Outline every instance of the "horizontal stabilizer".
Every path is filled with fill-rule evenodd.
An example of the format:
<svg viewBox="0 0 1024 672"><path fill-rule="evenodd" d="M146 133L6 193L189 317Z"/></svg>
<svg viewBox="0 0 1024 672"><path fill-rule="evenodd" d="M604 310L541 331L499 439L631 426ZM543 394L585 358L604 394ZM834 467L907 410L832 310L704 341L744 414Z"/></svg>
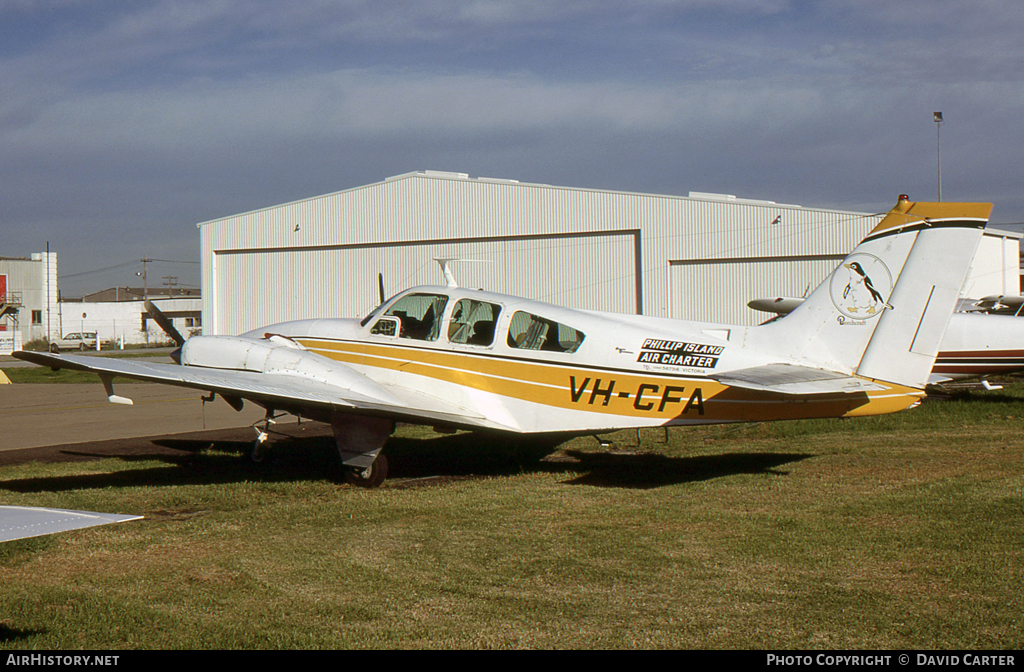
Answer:
<svg viewBox="0 0 1024 672"><path fill-rule="evenodd" d="M769 312L781 315L785 315L791 312L802 303L804 299L797 298L778 297L774 298L769 298L755 299L748 302L747 306L752 309L764 312Z"/></svg>
<svg viewBox="0 0 1024 672"><path fill-rule="evenodd" d="M821 369L780 363L741 369L709 376L726 385L754 390L784 394L805 395L847 393L861 393L891 389L885 386L871 381Z"/></svg>

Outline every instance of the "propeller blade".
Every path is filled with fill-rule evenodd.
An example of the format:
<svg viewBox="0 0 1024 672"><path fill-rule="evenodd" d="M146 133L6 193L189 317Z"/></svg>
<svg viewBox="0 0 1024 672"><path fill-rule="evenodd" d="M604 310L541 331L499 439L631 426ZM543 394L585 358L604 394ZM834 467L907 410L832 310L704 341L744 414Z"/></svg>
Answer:
<svg viewBox="0 0 1024 672"><path fill-rule="evenodd" d="M379 291L380 303L383 304L386 298L385 295L383 275L382 273L378 273L378 287Z"/></svg>
<svg viewBox="0 0 1024 672"><path fill-rule="evenodd" d="M144 299L144 305L147 311L150 315L167 335L179 346L183 345L185 339L175 328L171 320L164 315L149 299Z"/></svg>

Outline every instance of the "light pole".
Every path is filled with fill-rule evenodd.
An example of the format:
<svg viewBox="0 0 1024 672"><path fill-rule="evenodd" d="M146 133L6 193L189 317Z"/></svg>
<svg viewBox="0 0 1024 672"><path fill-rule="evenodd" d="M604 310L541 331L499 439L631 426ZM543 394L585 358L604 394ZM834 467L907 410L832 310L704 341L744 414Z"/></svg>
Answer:
<svg viewBox="0 0 1024 672"><path fill-rule="evenodd" d="M942 201L941 161L940 146L940 132L939 130L943 121L943 115L941 111L933 112L933 120L936 124L937 142L937 168L938 190L938 202Z"/></svg>

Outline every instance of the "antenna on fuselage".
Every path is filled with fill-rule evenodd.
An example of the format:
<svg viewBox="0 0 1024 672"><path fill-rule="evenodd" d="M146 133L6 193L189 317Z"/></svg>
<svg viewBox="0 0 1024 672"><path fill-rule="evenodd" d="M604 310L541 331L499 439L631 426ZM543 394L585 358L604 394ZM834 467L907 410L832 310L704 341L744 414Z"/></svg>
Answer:
<svg viewBox="0 0 1024 672"><path fill-rule="evenodd" d="M448 288L458 288L459 286L449 266L452 261L465 262L488 263L492 263L492 260L482 259L441 258L434 258L439 264Z"/></svg>

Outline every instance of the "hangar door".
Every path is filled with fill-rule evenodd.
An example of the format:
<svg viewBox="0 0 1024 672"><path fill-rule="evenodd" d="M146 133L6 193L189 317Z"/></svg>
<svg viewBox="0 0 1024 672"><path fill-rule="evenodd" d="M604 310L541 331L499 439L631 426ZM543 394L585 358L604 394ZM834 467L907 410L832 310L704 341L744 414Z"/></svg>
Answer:
<svg viewBox="0 0 1024 672"><path fill-rule="evenodd" d="M383 274L386 297L415 285L445 285L436 257L460 259L449 264L459 285L527 297L574 308L632 313L640 312L641 304L639 231L630 230L587 234L486 238L452 241L433 241L258 250L222 251L214 252L214 322L209 333L236 334L276 322L323 317L362 317L379 303L378 274Z"/></svg>
<svg viewBox="0 0 1024 672"><path fill-rule="evenodd" d="M797 298L805 296L826 278L844 257L840 255L815 255L817 256L669 261L670 314L674 318L742 325L755 325L770 319L770 314L747 308L747 303L756 298L792 297Z"/></svg>

